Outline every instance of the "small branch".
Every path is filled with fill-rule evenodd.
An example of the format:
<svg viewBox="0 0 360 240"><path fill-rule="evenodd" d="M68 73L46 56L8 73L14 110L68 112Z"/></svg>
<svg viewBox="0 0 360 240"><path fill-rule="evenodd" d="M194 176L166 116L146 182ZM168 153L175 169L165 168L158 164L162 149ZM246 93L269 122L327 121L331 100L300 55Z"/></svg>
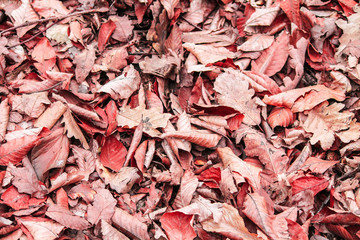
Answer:
<svg viewBox="0 0 360 240"><path fill-rule="evenodd" d="M192 23L186 19L182 16L180 16L180 18L192 26L201 31L203 31L203 29Z"/></svg>
<svg viewBox="0 0 360 240"><path fill-rule="evenodd" d="M83 10L85 11L76 12L66 15L58 17L53 17L44 19L40 19L35 21L26 22L20 25L9 28L0 32L0 36L5 33L11 31L16 30L16 29L28 26L35 24L42 23L50 21L60 21L69 17L70 17L87 14L91 13L104 12L108 11L108 9L106 8L98 8L100 9Z"/></svg>
<svg viewBox="0 0 360 240"><path fill-rule="evenodd" d="M128 53L128 55L139 55L146 56L159 55L158 53L153 53L139 52L135 52L133 53Z"/></svg>
<svg viewBox="0 0 360 240"><path fill-rule="evenodd" d="M57 21L47 27L43 30L34 35L28 39L21 42L8 47L7 48L9 49L20 45L28 42L32 40L44 32L48 29L52 27L53 26L59 22Z"/></svg>

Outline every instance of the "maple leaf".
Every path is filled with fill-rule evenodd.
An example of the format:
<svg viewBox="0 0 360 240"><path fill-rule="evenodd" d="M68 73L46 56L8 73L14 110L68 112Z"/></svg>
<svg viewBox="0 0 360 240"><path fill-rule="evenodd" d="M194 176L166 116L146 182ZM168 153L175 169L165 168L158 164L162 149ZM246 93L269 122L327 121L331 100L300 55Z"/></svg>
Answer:
<svg viewBox="0 0 360 240"><path fill-rule="evenodd" d="M219 93L217 97L219 104L231 107L240 112L244 114L244 123L252 125L257 125L261 123L260 114L260 108L259 110L255 98L253 98L255 92L253 89L249 89L249 84L248 82L238 78L236 72L238 71L232 70L219 75L216 79L214 86L214 90Z"/></svg>
<svg viewBox="0 0 360 240"><path fill-rule="evenodd" d="M124 127L131 128L135 127L139 125L142 120L144 124L143 131L152 137L158 137L162 134L156 128L165 128L169 119L171 118L171 114L166 113L162 113L152 110L144 109L144 107L139 107L132 109L129 107L123 107L120 111L117 117L118 126Z"/></svg>
<svg viewBox="0 0 360 240"><path fill-rule="evenodd" d="M344 108L345 105L340 103L334 103L331 105L326 101L313 109L309 111L308 116L303 125L305 131L313 133L313 135L310 140L310 143L314 145L319 141L321 146L324 150L330 149L333 144L335 140L335 136L336 132L343 130L348 129L352 119L354 115L354 113L347 111L340 112L340 110Z"/></svg>

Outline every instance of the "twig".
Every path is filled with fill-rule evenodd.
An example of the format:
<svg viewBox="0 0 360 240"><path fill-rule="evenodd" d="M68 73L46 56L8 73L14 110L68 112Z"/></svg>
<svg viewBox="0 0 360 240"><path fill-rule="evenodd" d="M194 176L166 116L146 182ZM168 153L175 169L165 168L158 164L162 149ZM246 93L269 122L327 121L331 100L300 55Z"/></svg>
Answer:
<svg viewBox="0 0 360 240"><path fill-rule="evenodd" d="M57 21L53 23L47 27L43 30L37 33L28 39L21 42L8 47L7 48L9 49L20 45L28 42L32 40L41 34L45 31L53 26L59 22Z"/></svg>
<svg viewBox="0 0 360 240"><path fill-rule="evenodd" d="M131 53L128 53L128 55L138 55L147 56L156 55L160 55L157 53L153 53L139 52L135 52Z"/></svg>
<svg viewBox="0 0 360 240"><path fill-rule="evenodd" d="M58 17L54 17L32 21L26 22L20 25L9 28L0 32L0 36L5 33L11 31L16 30L16 29L28 26L35 24L42 23L55 20L56 21L60 21L66 18L75 16L87 14L91 13L104 12L108 11L108 8L98 8L100 9L83 10L85 11L76 12L66 15Z"/></svg>
<svg viewBox="0 0 360 240"><path fill-rule="evenodd" d="M180 16L180 18L192 26L201 31L203 31L203 29L192 23L186 19L182 16Z"/></svg>

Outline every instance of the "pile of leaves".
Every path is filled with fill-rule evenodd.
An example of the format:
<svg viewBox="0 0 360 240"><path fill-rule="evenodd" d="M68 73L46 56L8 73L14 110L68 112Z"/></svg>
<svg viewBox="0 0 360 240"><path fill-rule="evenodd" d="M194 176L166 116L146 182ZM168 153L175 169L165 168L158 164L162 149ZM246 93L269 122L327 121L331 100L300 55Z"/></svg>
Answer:
<svg viewBox="0 0 360 240"><path fill-rule="evenodd" d="M2 0L0 19L0 233L1 239L167 239L171 240L212 239L345 239L360 240L360 117L358 113L360 106L360 7L358 1L350 0L266 0L62 0Z"/></svg>

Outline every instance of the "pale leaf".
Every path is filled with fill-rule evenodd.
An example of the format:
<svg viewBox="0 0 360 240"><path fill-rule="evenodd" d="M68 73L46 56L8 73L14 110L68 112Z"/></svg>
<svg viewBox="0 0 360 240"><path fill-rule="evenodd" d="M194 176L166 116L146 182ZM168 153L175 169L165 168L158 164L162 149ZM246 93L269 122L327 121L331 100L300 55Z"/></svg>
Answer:
<svg viewBox="0 0 360 240"><path fill-rule="evenodd" d="M191 201L198 186L198 180L197 178L192 171L187 170L182 177L179 191L174 201L174 206L177 208L185 207L185 206L189 205Z"/></svg>
<svg viewBox="0 0 360 240"><path fill-rule="evenodd" d="M344 106L344 104L338 103L334 103L331 105L326 101L313 109L309 113L307 118L303 124L305 131L313 133L313 135L310 140L310 143L313 145L320 141L321 147L325 150L330 149L333 144L335 140L334 134L339 131L344 130L348 128L354 115L354 113L347 111L339 112Z"/></svg>
<svg viewBox="0 0 360 240"><path fill-rule="evenodd" d="M59 233L63 230L64 226L51 220L43 218L20 218L20 220L21 224L25 226L26 228L31 234L34 239L53 240L59 237Z"/></svg>
<svg viewBox="0 0 360 240"><path fill-rule="evenodd" d="M102 219L101 222L101 231L103 239L104 240L129 240L129 238L127 237L115 228L113 227L108 223Z"/></svg>
<svg viewBox="0 0 360 240"><path fill-rule="evenodd" d="M248 193L245 200L244 204L245 208L243 209L243 213L259 227L263 230L265 234L269 236L272 239L289 239L289 235L286 221L284 217L276 216L273 213L273 209L269 209L269 207L266 202L266 199L259 194L260 193L254 192L256 193Z"/></svg>
<svg viewBox="0 0 360 240"><path fill-rule="evenodd" d="M207 65L205 64L214 63L229 58L233 59L237 56L236 53L232 52L226 48L224 47L215 47L211 45L196 45L192 43L185 43L184 42L183 47L194 55L196 56L196 57L201 63Z"/></svg>
<svg viewBox="0 0 360 240"><path fill-rule="evenodd" d="M94 202L90 205L88 206L87 213L87 219L90 223L95 224L96 224L101 220L102 220L109 222L115 211L115 207L117 202L109 190L105 189L99 189L96 194L94 198Z"/></svg>
<svg viewBox="0 0 360 240"><path fill-rule="evenodd" d="M67 108L64 104L59 101L55 101L57 102L52 103L45 111L34 123L34 127L39 127L37 128L45 127L49 129L51 129L53 126L63 114L66 110Z"/></svg>
<svg viewBox="0 0 360 240"><path fill-rule="evenodd" d="M246 22L246 26L250 27L251 26L270 26L273 21L277 15L280 9L279 7L271 7L269 8L256 8L255 12L252 14Z"/></svg>
<svg viewBox="0 0 360 240"><path fill-rule="evenodd" d="M139 73L134 69L133 65L130 65L130 67L126 74L124 73L121 75L102 86L98 91L98 92L102 92L110 94L110 95L114 100L123 99L129 98L139 87L141 79Z"/></svg>
<svg viewBox="0 0 360 240"><path fill-rule="evenodd" d="M230 167L231 171L234 172L238 173L247 180L254 191L260 189L261 189L260 176L261 170L260 168L246 162L241 159L235 155L231 149L227 147L223 148L217 148L217 152L225 167Z"/></svg>
<svg viewBox="0 0 360 240"><path fill-rule="evenodd" d="M8 98L5 99L5 100L1 102L0 107L0 142L2 142L4 140L6 133L8 123L9 119L10 106L8 104Z"/></svg>
<svg viewBox="0 0 360 240"><path fill-rule="evenodd" d="M123 229L129 232L135 236L140 239L146 240L150 240L150 239L147 228L147 224L144 223L138 220L135 216L131 215L127 212L119 208L116 208L115 212L112 218L112 221L115 226Z"/></svg>
<svg viewBox="0 0 360 240"><path fill-rule="evenodd" d="M161 138L164 138L171 137L183 139L196 144L204 147L211 148L217 146L218 143L222 137L222 136L219 135L214 133L205 133L200 130L194 130L192 131L182 131L168 132L161 135Z"/></svg>
<svg viewBox="0 0 360 240"><path fill-rule="evenodd" d="M238 49L242 51L248 52L257 51L261 51L266 49L271 46L271 45L274 41L274 36L270 36L261 34L256 34L252 36L251 36L241 45L240 45Z"/></svg>
<svg viewBox="0 0 360 240"><path fill-rule="evenodd" d="M150 110L138 107L139 108L132 109L128 107L124 107L121 111L117 117L118 126L132 128L138 126L142 120L144 122L144 126L143 131L152 137L158 137L161 133L156 128L162 128L166 127L168 121L171 117L171 114L166 113L162 113L152 110Z"/></svg>
<svg viewBox="0 0 360 240"><path fill-rule="evenodd" d="M45 104L51 104L47 96L47 92L42 92L38 93L26 94L20 95L16 95L13 100L12 105L12 110L16 110L20 113L24 114L24 113L33 118L38 118L45 110Z"/></svg>
<svg viewBox="0 0 360 240"><path fill-rule="evenodd" d="M260 110L257 105L254 96L255 92L253 89L249 89L249 82L245 81L238 77L237 71L233 70L234 71L229 71L219 75L216 79L214 86L214 90L219 93L217 96L218 102L222 105L228 106L233 108L238 111L244 114L244 123L252 125L256 125L260 124L261 120L260 115Z"/></svg>
<svg viewBox="0 0 360 240"><path fill-rule="evenodd" d="M236 240L248 239L249 240L254 240L258 239L257 235L249 232L245 225L243 218L239 214L238 210L232 206L225 203L223 203L220 208L222 213L221 218L217 219L211 218L205 221L201 222L201 224L206 231L215 232L219 233L231 239Z"/></svg>
<svg viewBox="0 0 360 240"><path fill-rule="evenodd" d="M72 115L69 109L66 109L68 110L64 113L62 122L66 124L64 124L64 129L67 133L67 135L69 138L74 137L80 141L85 149L89 149L89 146L82 132Z"/></svg>
<svg viewBox="0 0 360 240"><path fill-rule="evenodd" d="M38 15L36 13L33 9L29 0L22 0L22 3L20 7L15 10L11 11L11 16L14 20L14 26L18 26L27 22L35 21L39 19ZM36 24L31 25L20 28L16 28L18 37L21 37L25 35L25 33L36 26Z"/></svg>
<svg viewBox="0 0 360 240"><path fill-rule="evenodd" d="M59 205L54 204L50 205L45 214L45 215L61 224L66 227L69 228L79 230L83 230L88 228L89 224L85 219L81 217L76 215L66 208L60 205Z"/></svg>

